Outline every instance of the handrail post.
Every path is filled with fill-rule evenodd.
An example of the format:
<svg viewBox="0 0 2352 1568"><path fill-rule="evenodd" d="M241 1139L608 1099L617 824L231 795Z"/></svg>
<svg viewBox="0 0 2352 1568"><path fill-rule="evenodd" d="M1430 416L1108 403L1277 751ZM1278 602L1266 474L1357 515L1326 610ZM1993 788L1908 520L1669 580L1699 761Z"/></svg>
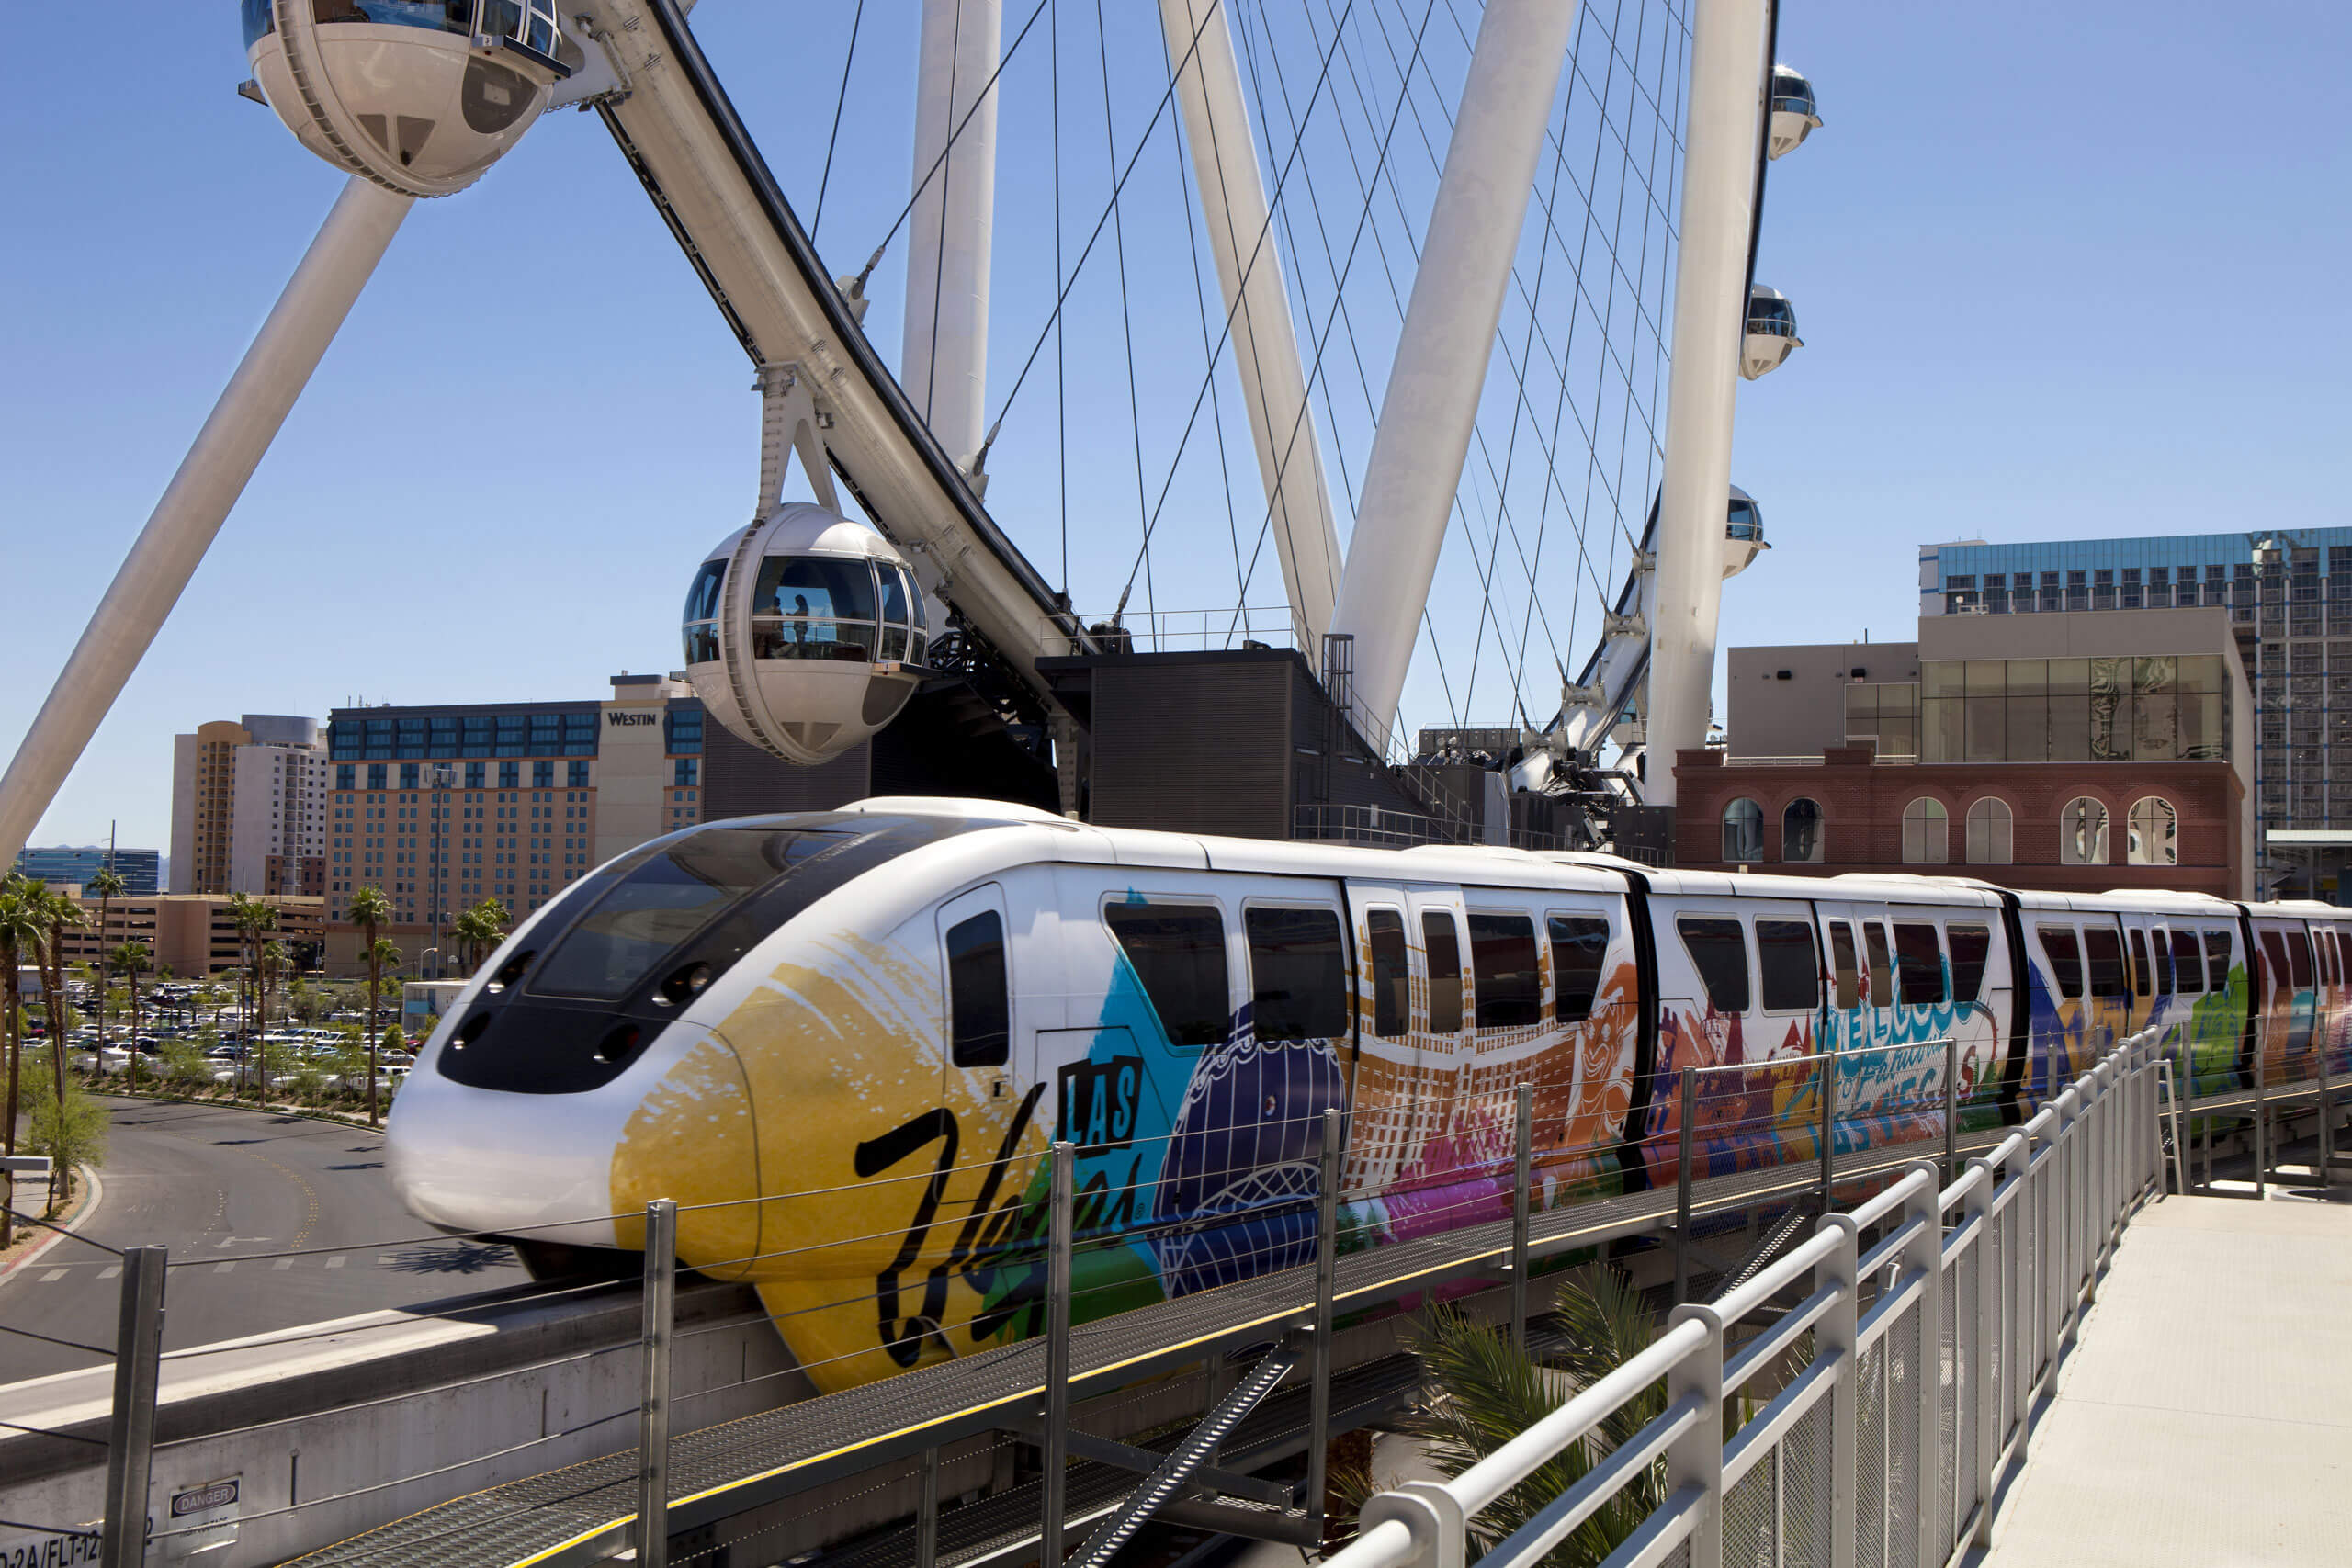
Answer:
<svg viewBox="0 0 2352 1568"><path fill-rule="evenodd" d="M1980 1157L1970 1162L1969 1169L1982 1174L1964 1199L1963 1220L1975 1219L1975 1301L1955 1303L1957 1311L1975 1315L1974 1354L1968 1366L1972 1386L1958 1392L1973 1396L1975 1452L1972 1457L1978 1509L1975 1540L1980 1544L1989 1543L1992 1515L1993 1483L2002 1424L1996 1400L1998 1391L1986 1371L1988 1354L1999 1339L2002 1272L2009 1264L2006 1249L2001 1249L1998 1269L1995 1264L1993 1199L1999 1180L1999 1168ZM2003 1348L2000 1358L2005 1370L2015 1371L2012 1359ZM1955 1455L1955 1474L1960 1473L1961 1456ZM1955 1347L1962 1342L1956 1332Z"/></svg>
<svg viewBox="0 0 2352 1568"><path fill-rule="evenodd" d="M2328 1049L2324 1043L2315 1052L2318 1077L2318 1120L2319 1184L2323 1191L2333 1187L2334 1140L2332 1090L2330 1080Z"/></svg>
<svg viewBox="0 0 2352 1568"><path fill-rule="evenodd" d="M1339 1237L1338 1201L1341 1170L1342 1113L1336 1108L1323 1111L1317 1217L1316 1296L1310 1350L1310 1411L1306 1507L1318 1523L1326 1517L1333 1330L1335 1313L1337 1249Z"/></svg>
<svg viewBox="0 0 2352 1568"><path fill-rule="evenodd" d="M1674 1300L1678 1305L1690 1301L1690 1247L1693 1200L1694 1120L1697 1068L1685 1066L1680 1074Z"/></svg>
<svg viewBox="0 0 2352 1568"><path fill-rule="evenodd" d="M1838 1232L1841 1239L1836 1251L1815 1267L1815 1290L1836 1288L1833 1302L1815 1326L1816 1361L1835 1356L1840 1360L1830 1395L1831 1425L1829 1464L1831 1483L1830 1568L1854 1568L1859 1501L1856 1488L1860 1466L1859 1381L1860 1374L1859 1348L1859 1226L1850 1214L1830 1213L1817 1221L1816 1233Z"/></svg>
<svg viewBox="0 0 2352 1568"><path fill-rule="evenodd" d="M1532 1163L1532 1086L1523 1081L1517 1086L1515 1100L1515 1161L1510 1295L1513 1350L1524 1355L1527 1347L1528 1280Z"/></svg>
<svg viewBox="0 0 2352 1568"><path fill-rule="evenodd" d="M1940 1539L1950 1529L1948 1495L1934 1506L1940 1483L1939 1424L1942 1283L1944 1269L1940 1193L1935 1183L1936 1166L1925 1161L1913 1163L1906 1171L1926 1173L1925 1191L1915 1190L1905 1202L1905 1223L1924 1222L1904 1247L1905 1268L1922 1275L1922 1288L1917 1307L1918 1359L1911 1369L1911 1396L1917 1401L1917 1441L1915 1456L1917 1563L1942 1562L1949 1555L1949 1542ZM1935 1524L1939 1516L1947 1521L1941 1529Z"/></svg>
<svg viewBox="0 0 2352 1568"><path fill-rule="evenodd" d="M1668 1328L1694 1319L1705 1326L1708 1337L1702 1347L1678 1361L1666 1376L1666 1397L1669 1407L1694 1395L1700 1403L1700 1417L1668 1445L1665 1457L1665 1492L1668 1496L1692 1485L1700 1492L1698 1513L1687 1541L1689 1568L1723 1568L1723 1494L1724 1321L1712 1304L1682 1303L1669 1314Z"/></svg>
<svg viewBox="0 0 2352 1568"><path fill-rule="evenodd" d="M2269 1135L2266 1052L2262 1045L2257 1045L2255 1063L2256 1092L2253 1143L2255 1195L2257 1200L2266 1200L2267 1195L2268 1140Z"/></svg>
<svg viewBox="0 0 2352 1568"><path fill-rule="evenodd" d="M1834 1170L1838 1065L1834 1051L1824 1051L1817 1073L1817 1150L1820 1170L1820 1201L1824 1214L1834 1213Z"/></svg>
<svg viewBox="0 0 2352 1568"><path fill-rule="evenodd" d="M665 1199L650 1201L645 1212L644 1234L638 1505L634 1543L639 1568L664 1568L668 1545L667 1506L675 1270L676 1204Z"/></svg>
<svg viewBox="0 0 2352 1568"><path fill-rule="evenodd" d="M149 1524L148 1504L158 1389L167 1247L132 1247L123 1253L107 1459L107 1495L101 1549L105 1568L137 1568L145 1559Z"/></svg>
<svg viewBox="0 0 2352 1568"><path fill-rule="evenodd" d="M936 1568L940 1459L938 1447L933 1446L922 1450L919 1472L919 1495L915 1542L915 1568Z"/></svg>
<svg viewBox="0 0 2352 1568"><path fill-rule="evenodd" d="M1945 1039L1944 1093L1944 1143L1943 1182L1948 1185L1958 1178L1958 1090L1960 1056L1957 1034Z"/></svg>
<svg viewBox="0 0 2352 1568"><path fill-rule="evenodd" d="M1063 1540L1066 1512L1069 1393L1073 1277L1074 1145L1056 1140L1050 1151L1050 1211L1046 1305L1047 1310L1041 1517L1041 1568L1058 1568L1064 1560Z"/></svg>

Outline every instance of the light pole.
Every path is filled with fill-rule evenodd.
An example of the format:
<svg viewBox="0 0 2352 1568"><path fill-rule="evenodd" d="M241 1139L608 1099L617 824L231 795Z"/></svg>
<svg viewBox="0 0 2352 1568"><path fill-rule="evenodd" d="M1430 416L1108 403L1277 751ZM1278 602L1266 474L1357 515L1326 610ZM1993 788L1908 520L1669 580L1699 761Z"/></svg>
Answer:
<svg viewBox="0 0 2352 1568"><path fill-rule="evenodd" d="M443 897L444 821L447 794L455 782L455 769L447 763L435 763L429 769L431 816L428 908L433 942L424 952L434 956L435 963L426 965L419 959L424 979L437 979L444 915Z"/></svg>

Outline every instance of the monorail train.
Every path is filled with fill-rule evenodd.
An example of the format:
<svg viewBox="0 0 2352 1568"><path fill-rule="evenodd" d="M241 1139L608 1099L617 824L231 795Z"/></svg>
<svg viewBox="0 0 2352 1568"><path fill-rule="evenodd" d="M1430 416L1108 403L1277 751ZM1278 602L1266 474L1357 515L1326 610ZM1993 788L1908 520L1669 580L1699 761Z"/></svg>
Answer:
<svg viewBox="0 0 2352 1568"><path fill-rule="evenodd" d="M2310 1077L2319 1051L2346 1066L2352 913L2319 904L2234 904L2195 894L2022 894L1969 879L1887 874L1815 878L1657 870L1602 856L1448 847L1384 850L1103 829L998 802L877 798L836 812L713 821L645 844L571 886L521 924L447 1011L391 1111L390 1168L404 1202L435 1224L572 1245L639 1247L647 1201L676 1200L682 1263L752 1284L820 1388L840 1388L1032 1332L1041 1290L1049 1142L1073 1142L1080 1197L1081 1318L1204 1289L1306 1258L1324 1109L1343 1110L1347 1246L1380 1245L1508 1213L1518 1084L1532 1085L1539 1202L1555 1205L1675 1179L1679 1070L1852 1051L1833 1110L1841 1148L1921 1135L1956 1059L1959 1097L1979 1122L2020 1121L2123 1036L2157 1023L2204 1094L2252 1081ZM1764 1072L1693 1119L1698 1157L1709 1172L1814 1155L1818 1075Z"/></svg>

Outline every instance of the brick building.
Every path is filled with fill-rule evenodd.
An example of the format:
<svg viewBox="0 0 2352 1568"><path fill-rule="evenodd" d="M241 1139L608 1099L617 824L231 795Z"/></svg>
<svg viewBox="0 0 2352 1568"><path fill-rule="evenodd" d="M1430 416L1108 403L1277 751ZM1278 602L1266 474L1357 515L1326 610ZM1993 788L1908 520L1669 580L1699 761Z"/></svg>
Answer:
<svg viewBox="0 0 2352 1568"><path fill-rule="evenodd" d="M2075 892L2144 886L2257 897L2253 837L2253 700L2223 609L2200 607L2162 612L2054 613L2019 619L1959 615L1922 618L1917 643L1731 650L1727 745L1677 753L1677 863L1688 866L1766 866L1800 874L1900 870L1970 874L2013 886Z"/></svg>
<svg viewBox="0 0 2352 1568"><path fill-rule="evenodd" d="M2076 769L2029 763L1939 765L1878 761L1871 742L1826 749L1817 765L1753 764L1712 750L1678 752L1677 864L1727 869L1739 865L1800 874L1902 870L1978 876L2004 886L2069 892L2145 886L2245 897L2250 874L2244 853L2246 792L2237 769L2224 761L2097 764ZM1755 858L1725 858L1748 847L1761 851ZM1735 808L1740 802L1754 803L1754 815Z"/></svg>

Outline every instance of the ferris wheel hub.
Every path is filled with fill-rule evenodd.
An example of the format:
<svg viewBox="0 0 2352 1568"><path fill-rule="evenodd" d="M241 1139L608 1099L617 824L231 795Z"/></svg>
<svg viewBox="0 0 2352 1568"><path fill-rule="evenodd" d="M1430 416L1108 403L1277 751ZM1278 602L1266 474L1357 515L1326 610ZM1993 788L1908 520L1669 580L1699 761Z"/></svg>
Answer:
<svg viewBox="0 0 2352 1568"><path fill-rule="evenodd" d="M552 0L241 0L248 57L260 93L306 148L345 171L411 197L449 195L469 186L515 143L546 107L553 85L570 73L579 51L561 37Z"/></svg>

